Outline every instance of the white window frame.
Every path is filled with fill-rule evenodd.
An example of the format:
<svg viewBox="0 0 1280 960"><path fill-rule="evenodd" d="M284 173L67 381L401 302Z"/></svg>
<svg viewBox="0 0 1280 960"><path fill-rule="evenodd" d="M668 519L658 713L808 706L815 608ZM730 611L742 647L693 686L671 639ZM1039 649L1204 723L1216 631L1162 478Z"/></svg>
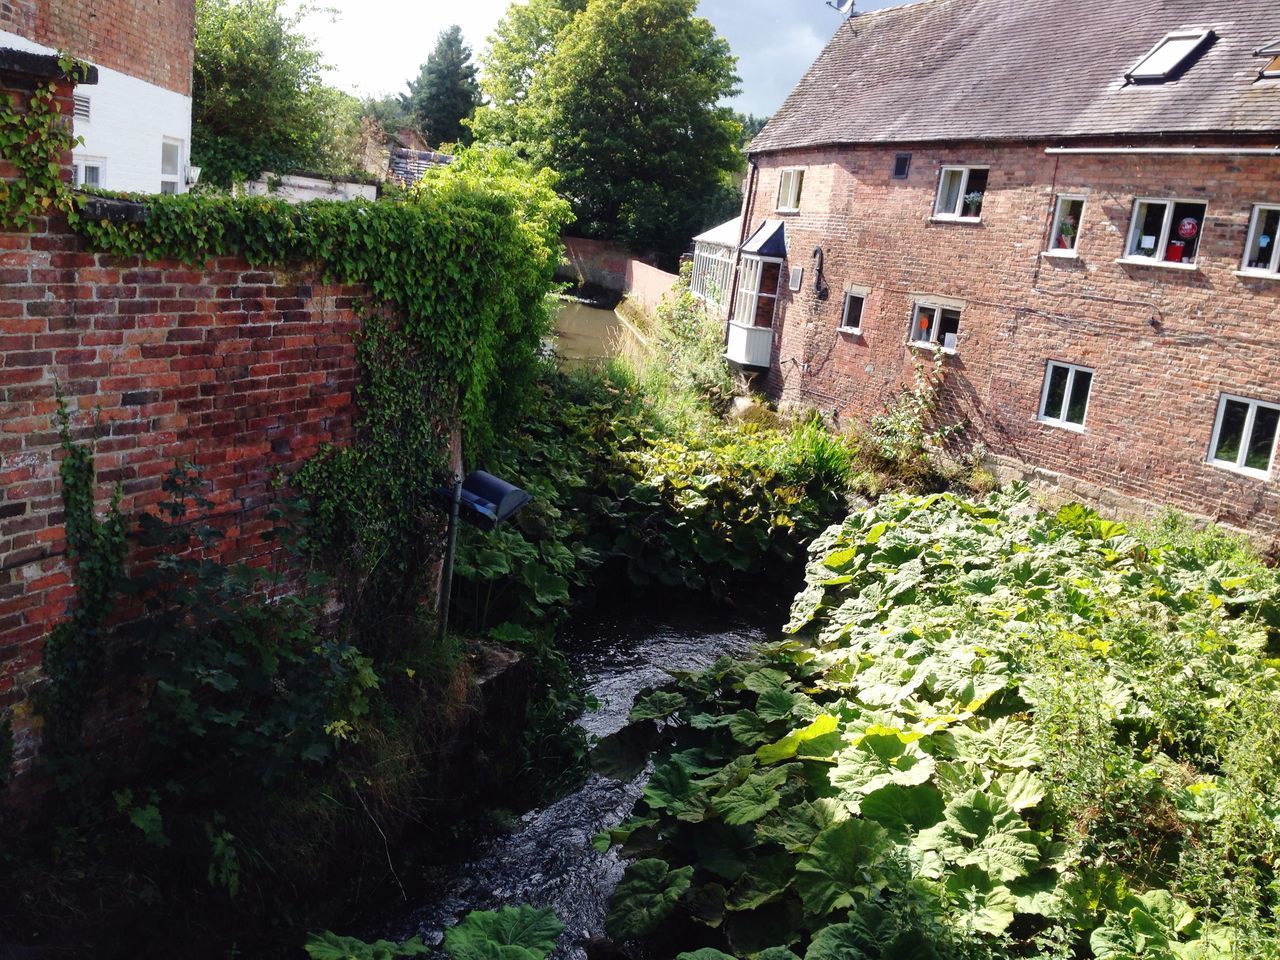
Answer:
<svg viewBox="0 0 1280 960"><path fill-rule="evenodd" d="M1088 201L1088 195L1064 193L1057 195L1055 204L1049 246L1045 253L1050 256L1069 257L1078 257L1080 231ZM1067 205L1078 201L1081 205L1080 215L1076 225L1075 239L1071 247L1065 248L1058 246L1061 238L1061 228L1065 209Z"/></svg>
<svg viewBox="0 0 1280 960"><path fill-rule="evenodd" d="M1172 31L1164 36L1145 54L1137 62L1125 75L1126 80L1139 83L1163 83L1180 70L1187 59L1196 53L1213 32L1212 30L1190 29ZM1169 43L1183 40L1192 40L1186 52L1166 70L1160 73L1149 72L1144 74L1139 71L1158 52Z"/></svg>
<svg viewBox="0 0 1280 960"><path fill-rule="evenodd" d="M1272 236L1271 241L1271 262L1268 268L1250 267L1249 255L1261 226L1264 214L1270 212L1280 212L1280 204L1254 204L1239 273L1254 276L1280 278L1280 236Z"/></svg>
<svg viewBox="0 0 1280 960"><path fill-rule="evenodd" d="M1144 264L1154 264L1171 268L1194 269L1198 266L1209 219L1209 207L1205 200L1196 198L1138 197L1133 202L1130 228L1121 262L1132 262ZM1202 207L1204 211L1194 259L1174 263L1165 260L1171 233L1174 210L1178 204L1194 204ZM1153 256L1147 256L1133 251L1140 228L1139 211L1143 204L1166 204L1166 210L1160 235Z"/></svg>
<svg viewBox="0 0 1280 960"><path fill-rule="evenodd" d="M856 288L847 288L844 292L844 298L840 323L837 329L839 333L862 335L862 325L865 315L868 294L867 290ZM858 315L858 322L855 326L848 323L850 303L854 298L862 302Z"/></svg>
<svg viewBox="0 0 1280 960"><path fill-rule="evenodd" d="M1244 465L1253 431L1258 408L1263 407L1280 412L1280 405L1231 394L1221 394L1209 447L1207 462L1212 466L1264 480L1270 479L1271 471L1275 464L1277 445L1280 440L1280 428L1277 429L1277 436L1273 437L1267 470L1261 470ZM1248 411L1241 438L1240 448L1235 462L1216 459L1215 454L1218 447L1223 420L1228 402L1234 402L1247 405Z"/></svg>
<svg viewBox="0 0 1280 960"><path fill-rule="evenodd" d="M166 136L162 139L162 148L160 170L160 192L164 193L164 185L171 182L174 186L173 194L182 193L183 174L185 163L185 140ZM177 169L175 173L169 174L163 172L163 148L167 145L177 146Z"/></svg>
<svg viewBox="0 0 1280 960"><path fill-rule="evenodd" d="M789 167L781 169L778 195L776 206L776 212L785 213L799 212L805 172L805 167Z"/></svg>
<svg viewBox="0 0 1280 960"><path fill-rule="evenodd" d="M1046 364L1038 415L1038 420L1043 423L1076 432L1084 432L1092 397L1093 387L1096 381L1096 371L1092 368L1064 362L1049 360ZM1085 408L1082 420L1079 424L1065 418L1070 404L1077 374L1082 372L1090 376L1089 392L1085 400ZM1068 375L1061 407L1057 416L1053 416L1046 410L1049 397L1049 390L1054 368L1067 369Z"/></svg>
<svg viewBox="0 0 1280 960"><path fill-rule="evenodd" d="M774 310L770 312L770 328L776 319L776 303L783 274L781 268L783 259L744 254L739 271L737 297L735 301L732 321L740 326L754 327L760 299L769 299L773 301ZM766 293L761 288L764 264L779 264L778 283L773 293Z"/></svg>
<svg viewBox="0 0 1280 960"><path fill-rule="evenodd" d="M74 188L81 188L85 186L85 167L94 167L98 168L98 184L92 185L100 189L103 185L105 166L105 158L88 156L73 156L72 163Z"/></svg>
<svg viewBox="0 0 1280 960"><path fill-rule="evenodd" d="M733 265L732 248L712 244L696 243L693 267L690 277L690 288L693 295L705 303L720 307L725 306L732 281Z"/></svg>
<svg viewBox="0 0 1280 960"><path fill-rule="evenodd" d="M954 354L958 352L959 335L958 328L956 333L957 347L947 347L938 337L944 310L959 313L963 320L963 310L959 305L942 303L928 300L920 300L915 303L911 317L911 328L909 332L909 345L915 347L940 350L944 354ZM919 321L921 314L926 311L933 311L933 318L929 326L929 336L921 340L916 332L920 329Z"/></svg>
<svg viewBox="0 0 1280 960"><path fill-rule="evenodd" d="M988 185L983 191L983 208L985 208L986 195L990 192L989 166L979 165L943 165L940 170L933 216L934 220L943 220L976 223L982 220L981 208L977 216L967 216L963 215L971 174L976 171L988 171ZM944 188L948 173L961 172L961 184L957 196L956 208L950 211L943 210Z"/></svg>

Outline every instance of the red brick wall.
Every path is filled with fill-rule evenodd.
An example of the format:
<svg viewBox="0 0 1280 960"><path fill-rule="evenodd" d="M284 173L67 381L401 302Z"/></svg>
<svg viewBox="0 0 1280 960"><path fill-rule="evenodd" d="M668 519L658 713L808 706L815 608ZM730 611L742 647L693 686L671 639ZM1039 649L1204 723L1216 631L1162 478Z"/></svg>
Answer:
<svg viewBox="0 0 1280 960"><path fill-rule="evenodd" d="M343 442L352 436L353 397L357 374L353 339L358 323L353 310L362 290L325 285L306 271L259 270L236 258L213 259L201 268L86 253L61 219L54 219L30 232L0 234L0 715L13 714L20 771L28 766L36 737L26 695L39 676L43 639L67 611L73 592L66 555L58 474L60 448L55 426L55 384L65 393L81 438L97 433L98 502L105 509L115 484L121 485L125 513L138 513L163 498L161 482L176 460L188 459L200 468L216 520L227 536L219 548L225 558L266 564L275 546L263 541L276 471L292 472L328 442ZM64 113L70 109L69 87L61 96Z"/></svg>
<svg viewBox="0 0 1280 960"><path fill-rule="evenodd" d="M916 295L927 294L964 300L958 354L947 361L946 404L993 454L1074 477L1147 502L1164 503L1272 535L1280 533L1280 466L1267 481L1234 474L1205 463L1220 393L1227 392L1280 404L1280 281L1237 277L1253 204L1280 202L1280 156L1049 156L1042 145L960 146L914 148L909 180L892 180L893 156L907 147L798 151L764 156L750 217L752 230L766 217L786 220L792 264L806 267L804 289L779 298L773 363L765 387L780 399L861 420L876 410L910 377L914 351L905 344ZM1203 198L1209 206L1196 271L1121 264L1135 196ZM1036 419L1047 359L1096 368L1085 432L1079 433L1042 424ZM992 169L980 225L931 222L941 164L988 164ZM1043 257L1055 194L1064 192L1087 194L1076 261ZM774 212L781 166L807 167L799 214ZM870 288L860 335L838 333L845 284ZM831 297L823 303L814 294L812 250L821 245Z"/></svg>
<svg viewBox="0 0 1280 960"><path fill-rule="evenodd" d="M194 0L101 0L91 3L80 0L0 0L0 30L15 33L38 43L186 95L191 93L194 34Z"/></svg>

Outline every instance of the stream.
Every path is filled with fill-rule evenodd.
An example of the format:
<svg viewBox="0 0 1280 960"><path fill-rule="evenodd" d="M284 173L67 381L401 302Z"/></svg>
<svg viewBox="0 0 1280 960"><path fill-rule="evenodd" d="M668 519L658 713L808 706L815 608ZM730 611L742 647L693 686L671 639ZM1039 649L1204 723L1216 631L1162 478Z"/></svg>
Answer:
<svg viewBox="0 0 1280 960"><path fill-rule="evenodd" d="M609 900L626 866L612 851L601 855L591 842L598 831L618 824L628 816L650 774L651 763L634 779L623 783L595 773L571 793L518 819L511 832L482 840L470 861L441 865L426 884L425 903L409 911L385 934L398 942L418 934L428 943L438 943L445 929L470 909L491 909L523 903L553 908L565 927L555 957L578 960L585 956L581 942L602 935ZM585 617L570 625L562 636L562 647L588 692L600 705L577 721L593 737L602 738L623 728L637 694L668 681L667 671L708 667L722 654L743 655L766 638L766 629L715 609L656 613L652 617L626 612Z"/></svg>

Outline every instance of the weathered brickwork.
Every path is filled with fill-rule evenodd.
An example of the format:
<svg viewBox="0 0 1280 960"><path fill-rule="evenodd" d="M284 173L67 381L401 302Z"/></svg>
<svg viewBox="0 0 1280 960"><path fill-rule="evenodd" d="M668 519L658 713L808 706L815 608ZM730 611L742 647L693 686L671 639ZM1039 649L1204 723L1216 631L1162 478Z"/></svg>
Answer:
<svg viewBox="0 0 1280 960"><path fill-rule="evenodd" d="M107 67L184 95L190 95L194 44L194 0L101 0L92 4L76 0L0 0L0 28L59 51L66 52L97 65Z"/></svg>
<svg viewBox="0 0 1280 960"><path fill-rule="evenodd" d="M13 714L20 772L28 765L35 740L27 694L39 675L44 637L66 614L74 593L66 551L58 470L61 451L54 418L59 388L67 399L79 439L97 435L98 503L105 508L118 484L125 513L136 514L164 498L162 479L177 461L191 461L207 484L213 519L226 535L218 550L224 559L268 564L276 545L264 540L277 472L292 473L325 444L351 438L357 369L354 342L361 289L326 285L304 272L254 269L238 258L217 258L197 268L174 262L148 262L86 253L64 221L55 218L26 233L0 233L0 715ZM72 109L69 87L58 98L64 113Z"/></svg>
<svg viewBox="0 0 1280 960"><path fill-rule="evenodd" d="M1280 534L1280 478L1258 479L1225 471L1206 462L1221 392L1280 404L1280 280L1238 276L1253 204L1280 203L1280 156L1048 155L1044 145L956 145L787 151L763 155L747 211L752 230L767 217L786 221L790 263L806 269L803 289L793 294L783 284L775 322L773 363L763 385L779 399L859 421L878 409L911 377L912 361L929 355L906 345L915 301L942 298L962 302L958 351L947 359L945 395L949 415L968 422L971 437L1000 459L1042 468L1150 503L1168 504L1268 535ZM1208 205L1196 269L1120 264L1137 196L1204 200ZM1078 433L1037 420L1048 360L1079 364L1096 370L1085 429ZM931 219L942 164L989 165L990 179L979 225ZM1076 259L1045 257L1056 194L1086 195ZM806 168L799 213L775 212L780 167ZM845 285L869 288L860 334L838 333ZM830 298L822 303L815 294L812 252L822 247ZM909 179L892 179L894 154L912 152Z"/></svg>

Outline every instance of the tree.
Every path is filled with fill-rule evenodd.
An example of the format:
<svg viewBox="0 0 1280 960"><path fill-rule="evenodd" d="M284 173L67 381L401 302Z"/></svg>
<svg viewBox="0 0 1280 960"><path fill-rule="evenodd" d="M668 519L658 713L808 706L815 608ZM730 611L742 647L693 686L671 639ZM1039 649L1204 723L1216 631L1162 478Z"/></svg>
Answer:
<svg viewBox="0 0 1280 960"><path fill-rule="evenodd" d="M301 13L287 14L283 0L196 0L196 40L193 79L193 160L203 168L206 181L223 186L259 175L265 168L277 171L320 165L326 142L345 109L339 94L323 84L324 62L309 38L300 32Z"/></svg>
<svg viewBox="0 0 1280 960"><path fill-rule="evenodd" d="M460 27L454 24L440 33L434 50L420 69L419 77L409 82L409 92L403 99L404 108L429 142L433 145L470 142L470 132L462 122L473 115L480 98L476 67L471 60L471 50L464 44Z"/></svg>
<svg viewBox="0 0 1280 960"><path fill-rule="evenodd" d="M533 81L547 59L554 53L559 35L586 5L587 0L528 0L528 3L513 3L489 39L489 49L482 59L480 84L486 103L478 109L471 123L475 138L482 142L507 144L528 152L521 138L530 132L531 123L521 116Z"/></svg>
<svg viewBox="0 0 1280 960"><path fill-rule="evenodd" d="M749 113L739 113L735 115L743 130L740 146L744 151L762 130L769 118L764 116L759 116Z"/></svg>
<svg viewBox="0 0 1280 960"><path fill-rule="evenodd" d="M580 232L675 256L683 250L702 217L706 201L741 165L741 127L721 101L737 93L736 59L707 19L694 16L697 0L591 0L556 36L553 50L535 71L525 105L518 111L531 157L561 174L561 191L572 203Z"/></svg>

